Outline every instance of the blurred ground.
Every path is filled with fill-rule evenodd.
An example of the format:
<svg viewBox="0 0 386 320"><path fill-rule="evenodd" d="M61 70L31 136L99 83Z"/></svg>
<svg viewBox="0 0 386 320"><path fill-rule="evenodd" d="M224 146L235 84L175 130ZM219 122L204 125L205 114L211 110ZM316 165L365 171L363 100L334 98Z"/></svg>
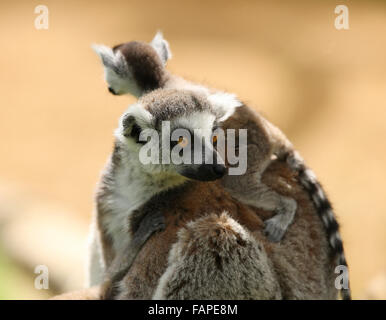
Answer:
<svg viewBox="0 0 386 320"><path fill-rule="evenodd" d="M386 207L384 182L386 178L386 3L382 1L233 1L210 1L200 4L196 1L81 1L8 1L0 1L0 34L2 39L0 85L0 220L0 242L0 298L44 298L48 294L33 289L33 266L40 264L49 264L58 290L80 288L83 280L82 254L93 203L94 187L112 145L112 133L122 112L133 99L126 97L113 97L107 91L100 62L90 48L91 43L115 44L132 39L150 41L156 30L161 29L170 43L174 57L169 65L170 70L192 79L235 92L252 106L262 111L273 122L282 128L317 174L331 197L341 222L351 273L354 298L377 297L386 298L384 289L379 290L386 273ZM334 9L337 4L347 4L350 15L350 30L340 32L334 28ZM49 30L35 30L34 25L34 7L39 4L47 5L50 13Z"/></svg>

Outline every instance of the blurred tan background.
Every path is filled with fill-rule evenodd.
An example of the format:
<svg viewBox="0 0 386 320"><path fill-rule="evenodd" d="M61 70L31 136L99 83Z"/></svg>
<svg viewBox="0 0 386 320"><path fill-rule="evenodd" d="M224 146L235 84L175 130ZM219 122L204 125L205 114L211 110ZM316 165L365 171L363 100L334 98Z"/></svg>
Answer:
<svg viewBox="0 0 386 320"><path fill-rule="evenodd" d="M134 99L127 97L115 97L108 93L99 59L89 46L93 43L116 44L130 40L150 41L159 28L169 41L174 56L168 66L170 70L188 78L234 92L284 130L323 183L334 204L341 223L350 267L354 298L386 298L386 190L386 3L382 1L209 1L202 3L196 1L14 1L0 1L1 68L0 86L0 299L32 299L45 298L55 293L83 286L87 231L93 207L93 192L101 170L112 147L112 134L120 114ZM48 265L50 272L50 290L35 290L34 285L34 267L41 264ZM334 9L340 3L349 7L350 30L336 30ZM41 3L49 8L49 30L36 30L34 7Z"/></svg>

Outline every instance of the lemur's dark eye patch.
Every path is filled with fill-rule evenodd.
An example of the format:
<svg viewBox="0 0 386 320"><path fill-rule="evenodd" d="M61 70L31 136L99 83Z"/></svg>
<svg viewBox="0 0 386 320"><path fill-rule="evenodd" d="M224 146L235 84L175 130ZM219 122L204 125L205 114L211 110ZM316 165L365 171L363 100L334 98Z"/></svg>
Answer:
<svg viewBox="0 0 386 320"><path fill-rule="evenodd" d="M133 137L139 136L140 132L141 134L141 129L137 124L133 124L133 125L130 135Z"/></svg>

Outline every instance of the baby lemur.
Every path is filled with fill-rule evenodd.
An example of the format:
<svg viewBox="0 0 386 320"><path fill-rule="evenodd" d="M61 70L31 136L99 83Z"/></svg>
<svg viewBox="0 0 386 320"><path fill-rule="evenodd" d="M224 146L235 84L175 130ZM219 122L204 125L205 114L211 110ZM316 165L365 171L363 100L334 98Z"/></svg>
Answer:
<svg viewBox="0 0 386 320"><path fill-rule="evenodd" d="M222 183L232 196L244 203L259 208L277 212L275 216L265 221L265 230L269 239L275 242L280 241L294 218L297 206L296 202L293 198L286 197L267 187L261 180L262 175L274 158L286 160L290 168L297 172L299 181L309 194L326 229L329 242L338 265L348 266L344 255L343 245L339 232L339 226L334 216L331 205L312 171L306 167L303 160L294 149L292 145L281 131L260 115L238 101L234 95L214 90L198 84L193 83L169 73L165 68L165 64L171 56L169 45L159 32L150 44L133 41L116 46L112 49L104 46L95 46L94 48L100 56L105 68L105 76L112 94L120 95L129 93L137 97L141 96L158 88L188 90L207 98L212 105L225 106L222 118L216 119L222 124L223 128L242 129L248 129L247 157L248 161L247 172L241 175L227 175L222 178ZM350 298L349 289L341 291L344 298ZM164 112L172 112L170 107ZM246 146L236 146L241 149Z"/></svg>

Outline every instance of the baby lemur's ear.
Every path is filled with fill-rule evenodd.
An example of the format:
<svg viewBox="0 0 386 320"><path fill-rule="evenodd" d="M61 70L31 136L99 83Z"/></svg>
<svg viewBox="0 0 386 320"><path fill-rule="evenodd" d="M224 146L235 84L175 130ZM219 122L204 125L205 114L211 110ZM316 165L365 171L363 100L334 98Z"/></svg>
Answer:
<svg viewBox="0 0 386 320"><path fill-rule="evenodd" d="M110 48L104 45L92 45L93 50L98 54L101 59L104 66L112 70L117 74L121 76L123 76L127 75L128 71L128 67L124 57L118 49L115 53L111 48Z"/></svg>
<svg viewBox="0 0 386 320"><path fill-rule="evenodd" d="M163 37L163 36L162 32L158 31L153 39L150 44L156 51L164 64L166 64L167 61L172 58L172 54L170 50L169 43Z"/></svg>
<svg viewBox="0 0 386 320"><path fill-rule="evenodd" d="M208 96L208 99L213 109L217 115L217 121L220 122L227 120L234 112L236 108L242 106L242 102L239 101L235 94L228 93L224 92L216 92Z"/></svg>

